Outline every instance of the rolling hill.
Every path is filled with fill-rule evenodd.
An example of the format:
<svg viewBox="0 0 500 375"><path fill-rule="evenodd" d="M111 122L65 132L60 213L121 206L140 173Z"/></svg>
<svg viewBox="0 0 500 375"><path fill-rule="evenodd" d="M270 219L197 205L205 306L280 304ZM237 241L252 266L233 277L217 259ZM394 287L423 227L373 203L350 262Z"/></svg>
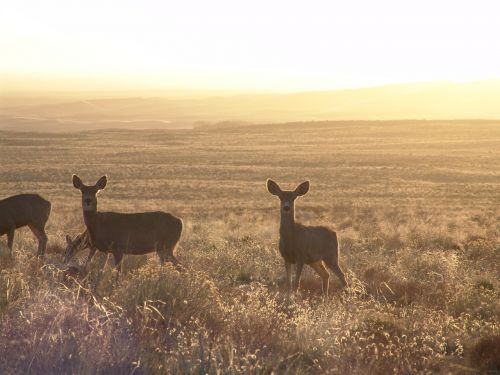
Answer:
<svg viewBox="0 0 500 375"><path fill-rule="evenodd" d="M110 128L188 128L207 124L226 123L259 123L334 120L385 120L408 119L499 119L500 79L469 83L457 83L443 82L393 85L369 88L329 91L276 94L258 94L175 96L170 93L167 97L157 93L134 96L127 93L114 94L112 98L91 94L72 94L67 101L63 98L49 100L49 95L37 99L12 98L5 94L0 102L0 129L53 131Z"/></svg>

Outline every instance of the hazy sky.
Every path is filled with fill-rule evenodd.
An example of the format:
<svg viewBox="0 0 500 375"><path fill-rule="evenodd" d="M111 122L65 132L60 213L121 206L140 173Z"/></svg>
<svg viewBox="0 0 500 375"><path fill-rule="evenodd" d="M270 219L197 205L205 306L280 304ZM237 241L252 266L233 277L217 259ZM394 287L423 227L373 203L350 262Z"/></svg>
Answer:
<svg viewBox="0 0 500 375"><path fill-rule="evenodd" d="M444 80L462 81L500 78L500 1L471 1L402 1L375 0L365 1L335 1L209 0L143 1L0 0L0 84L9 89L24 89L30 85L55 88L129 88L154 89L186 88L298 90L369 86L387 83Z"/></svg>

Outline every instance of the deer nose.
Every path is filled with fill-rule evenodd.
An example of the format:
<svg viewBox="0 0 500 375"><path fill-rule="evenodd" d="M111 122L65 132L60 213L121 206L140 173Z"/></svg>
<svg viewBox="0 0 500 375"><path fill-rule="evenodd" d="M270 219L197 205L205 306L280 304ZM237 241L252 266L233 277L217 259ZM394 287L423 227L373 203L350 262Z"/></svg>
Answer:
<svg viewBox="0 0 500 375"><path fill-rule="evenodd" d="M286 212L290 211L290 205L286 204L283 206L283 210Z"/></svg>
<svg viewBox="0 0 500 375"><path fill-rule="evenodd" d="M84 198L84 203L88 206L90 206L91 203L91 199L87 198L85 200Z"/></svg>

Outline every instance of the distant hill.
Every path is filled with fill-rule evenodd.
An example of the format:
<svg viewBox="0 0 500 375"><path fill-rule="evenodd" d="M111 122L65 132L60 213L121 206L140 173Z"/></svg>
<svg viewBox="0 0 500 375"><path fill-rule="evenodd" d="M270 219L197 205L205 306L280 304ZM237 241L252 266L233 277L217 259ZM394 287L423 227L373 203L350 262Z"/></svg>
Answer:
<svg viewBox="0 0 500 375"><path fill-rule="evenodd" d="M21 130L75 130L105 128L180 128L220 123L230 124L302 121L329 120L381 120L404 119L500 119L500 79L469 83L455 83L445 82L393 85L369 88L330 91L281 94L259 94L182 97L120 97L107 99L87 97L77 100L41 101L6 98L0 101L0 129Z"/></svg>

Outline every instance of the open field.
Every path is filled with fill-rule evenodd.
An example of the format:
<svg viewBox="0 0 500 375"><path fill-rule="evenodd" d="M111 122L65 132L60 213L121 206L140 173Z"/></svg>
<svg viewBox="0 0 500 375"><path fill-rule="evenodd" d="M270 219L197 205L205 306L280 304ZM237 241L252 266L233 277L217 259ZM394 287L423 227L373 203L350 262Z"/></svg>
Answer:
<svg viewBox="0 0 500 375"><path fill-rule="evenodd" d="M303 123L186 130L105 130L71 133L0 132L0 198L23 192L38 192L52 202L52 213L48 225L49 245L44 268L36 264L36 241L26 228L16 232L13 261L7 255L4 237L0 243L0 373L100 373L107 374L214 373L288 373L377 374L442 373L465 374L500 372L500 121L442 121L354 122ZM97 274L98 260L94 259L88 273L64 277L52 265L61 262L65 234L75 235L84 229L79 194L70 181L75 172L89 185L106 173L109 185L99 196L99 210L133 211L164 210L183 218L186 228L176 255L188 271L182 274L168 266L160 269L157 255L126 258L120 284L114 285L110 259L96 296L88 292ZM311 191L297 202L297 219L310 224L331 224L340 232L341 264L346 271L350 287L340 294L338 279L331 277L332 295L322 302L320 280L307 266L299 294L289 300L284 293L284 265L277 250L278 232L278 200L265 190L265 180L270 177L288 189L309 178Z"/></svg>

